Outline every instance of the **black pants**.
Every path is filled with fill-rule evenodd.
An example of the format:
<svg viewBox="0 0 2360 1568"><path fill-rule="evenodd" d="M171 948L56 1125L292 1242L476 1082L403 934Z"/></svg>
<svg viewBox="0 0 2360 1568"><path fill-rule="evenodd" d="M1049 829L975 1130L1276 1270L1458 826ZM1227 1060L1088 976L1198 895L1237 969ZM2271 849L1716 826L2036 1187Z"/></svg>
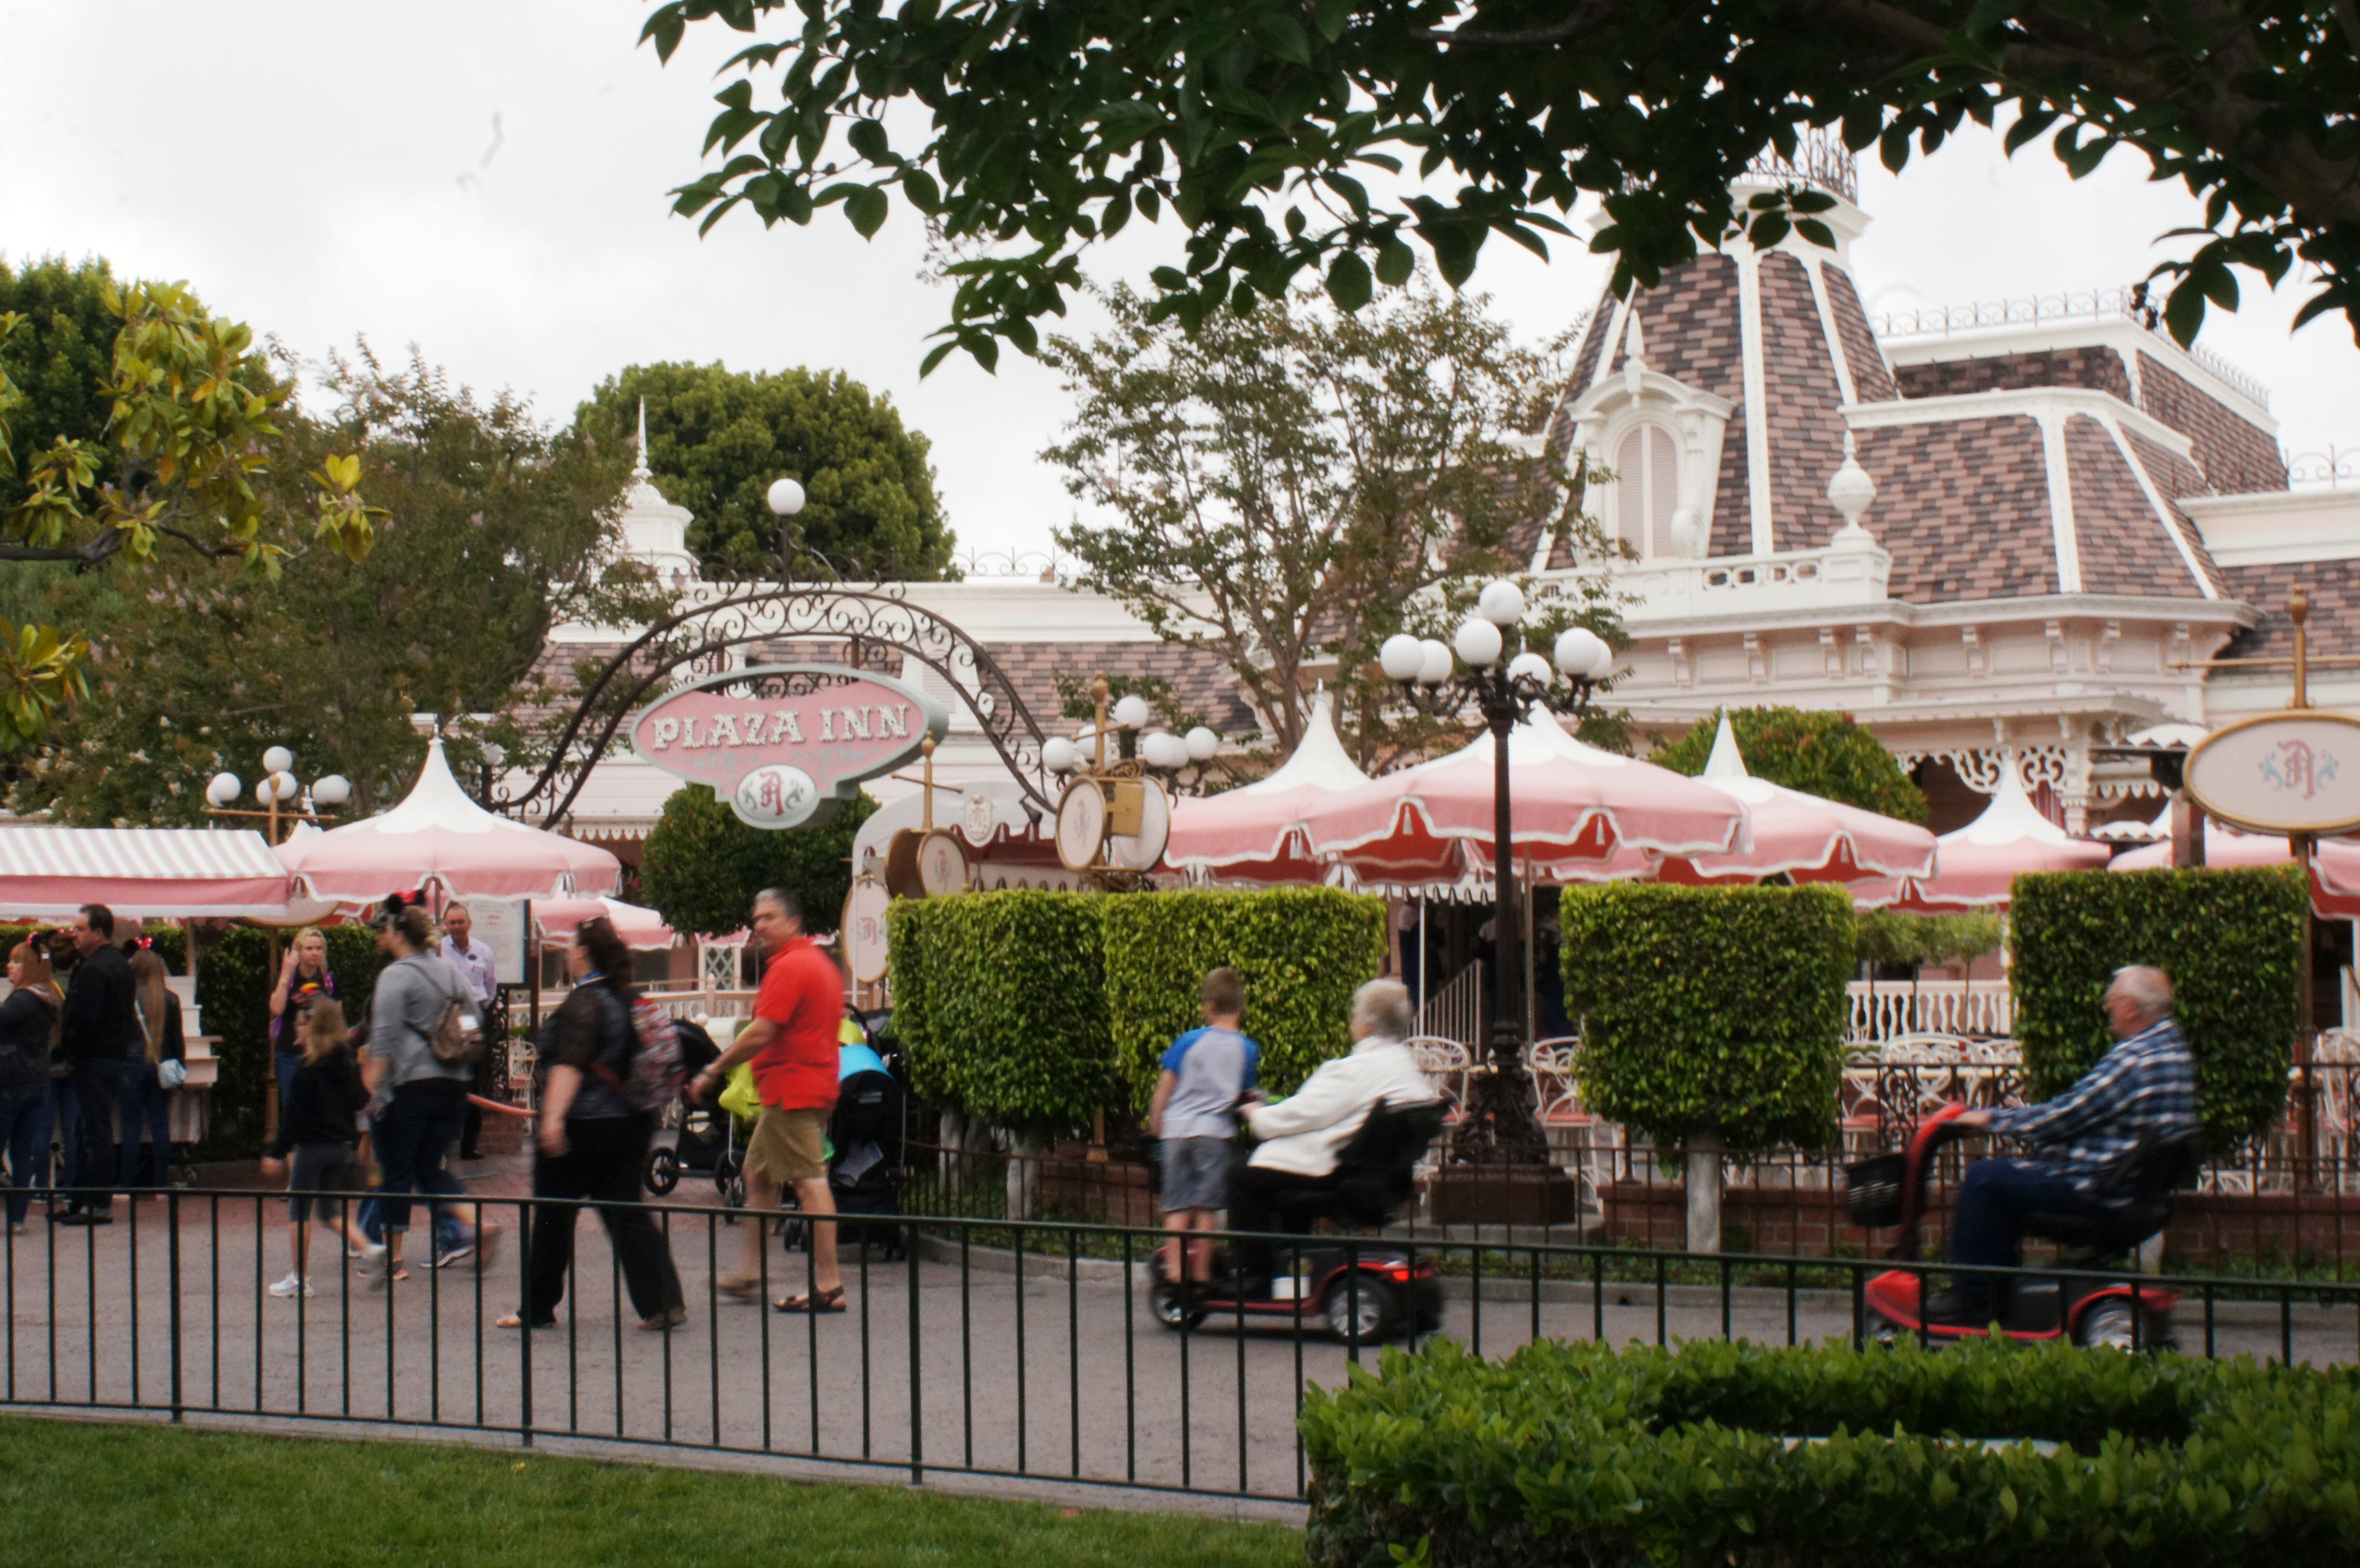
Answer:
<svg viewBox="0 0 2360 1568"><path fill-rule="evenodd" d="M76 1062L72 1077L81 1109L80 1160L70 1183L79 1188L102 1189L73 1198L72 1207L105 1214L111 1207L109 1190L117 1183L115 1119L119 1110L127 1129L139 1106L138 1085L143 1073L150 1070L144 1059L87 1058Z"/></svg>
<svg viewBox="0 0 2360 1568"><path fill-rule="evenodd" d="M1280 1203L1292 1204L1335 1190L1337 1176L1314 1177L1241 1163L1232 1167L1227 1226L1233 1231L1296 1231L1304 1227L1290 1224L1275 1209ZM1268 1241L1242 1240L1234 1244L1239 1273L1250 1284L1268 1281L1273 1276L1276 1244Z"/></svg>
<svg viewBox="0 0 2360 1568"><path fill-rule="evenodd" d="M683 1292L666 1240L654 1216L639 1205L642 1167L652 1132L650 1117L567 1119L568 1153L556 1158L537 1154L533 1184L536 1198L569 1201L537 1203L532 1222L530 1276L519 1316L537 1327L553 1322L572 1258L581 1199L594 1202L616 1252L634 1310L643 1321L683 1304Z"/></svg>

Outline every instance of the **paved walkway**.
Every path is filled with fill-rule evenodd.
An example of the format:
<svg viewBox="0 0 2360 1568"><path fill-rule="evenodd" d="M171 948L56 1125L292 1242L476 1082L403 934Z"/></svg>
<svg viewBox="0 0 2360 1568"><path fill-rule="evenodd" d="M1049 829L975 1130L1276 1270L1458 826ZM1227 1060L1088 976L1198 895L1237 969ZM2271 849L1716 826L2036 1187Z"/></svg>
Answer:
<svg viewBox="0 0 2360 1568"><path fill-rule="evenodd" d="M96 1230L37 1227L7 1247L0 1393L7 1401L155 1410L181 1406L234 1416L453 1425L619 1443L873 1464L901 1474L938 1465L1038 1479L1206 1488L1292 1497L1303 1475L1294 1423L1301 1390L1339 1383L1350 1354L1323 1334L1215 1321L1183 1335L1148 1319L1141 1268L1033 1260L1021 1277L1003 1256L931 1243L915 1260L847 1259L853 1309L841 1317L789 1317L720 1294L711 1281L734 1269L745 1219L678 1212L666 1218L692 1320L669 1335L639 1332L596 1222L580 1225L575 1274L559 1327L529 1337L492 1326L517 1297L519 1169L508 1162L475 1174L507 1239L489 1269L423 1269L382 1292L331 1265L333 1246L315 1236L315 1299L268 1300L262 1288L288 1269L282 1202L212 1193L183 1195L177 1239L158 1201L117 1205L115 1225ZM1489 1281L1480 1313L1456 1280L1442 1332L1498 1356L1535 1335L1590 1336L1598 1312L1581 1288ZM1611 1340L1688 1336L1721 1333L1718 1297L1677 1291L1659 1308L1650 1286L1610 1287L1602 1319ZM2299 1359L2355 1360L2354 1314L2304 1311L2295 1336ZM1737 1335L1784 1344L1789 1322L1782 1295L1739 1291L1729 1325ZM1810 1293L1797 1300L1794 1331L1801 1339L1845 1339L1852 1323L1841 1297ZM2216 1330L2222 1353L2276 1354L2276 1318L2242 1317ZM772 1294L803 1288L804 1259L771 1246Z"/></svg>

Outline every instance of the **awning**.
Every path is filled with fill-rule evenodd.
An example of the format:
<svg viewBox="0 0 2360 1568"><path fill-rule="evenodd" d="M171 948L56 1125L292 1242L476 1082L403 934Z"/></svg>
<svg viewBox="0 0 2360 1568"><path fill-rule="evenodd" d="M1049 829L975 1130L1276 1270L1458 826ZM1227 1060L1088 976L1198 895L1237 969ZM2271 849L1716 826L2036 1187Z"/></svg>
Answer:
<svg viewBox="0 0 2360 1568"><path fill-rule="evenodd" d="M83 904L99 903L127 918L283 918L287 915L291 879L260 833L247 829L85 829L35 825L0 824L0 915L47 920L70 920Z"/></svg>

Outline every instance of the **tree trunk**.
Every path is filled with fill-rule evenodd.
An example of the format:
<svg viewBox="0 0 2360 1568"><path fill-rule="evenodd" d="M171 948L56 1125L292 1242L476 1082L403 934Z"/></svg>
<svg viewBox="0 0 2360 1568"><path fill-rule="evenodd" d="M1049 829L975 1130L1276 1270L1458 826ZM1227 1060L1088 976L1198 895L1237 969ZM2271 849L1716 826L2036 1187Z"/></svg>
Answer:
<svg viewBox="0 0 2360 1568"><path fill-rule="evenodd" d="M1687 1247L1691 1253L1716 1254L1721 1250L1722 1138L1717 1127L1693 1128L1686 1140Z"/></svg>
<svg viewBox="0 0 2360 1568"><path fill-rule="evenodd" d="M938 1178L946 1192L956 1192L963 1187L967 1175L967 1162L964 1158L967 1135L966 1119L958 1111L945 1109L939 1112L938 1154Z"/></svg>
<svg viewBox="0 0 2360 1568"><path fill-rule="evenodd" d="M1005 1176L1005 1216L1013 1222L1032 1219L1038 1208L1042 1141L1034 1133L1011 1131L1008 1135L1009 1158Z"/></svg>

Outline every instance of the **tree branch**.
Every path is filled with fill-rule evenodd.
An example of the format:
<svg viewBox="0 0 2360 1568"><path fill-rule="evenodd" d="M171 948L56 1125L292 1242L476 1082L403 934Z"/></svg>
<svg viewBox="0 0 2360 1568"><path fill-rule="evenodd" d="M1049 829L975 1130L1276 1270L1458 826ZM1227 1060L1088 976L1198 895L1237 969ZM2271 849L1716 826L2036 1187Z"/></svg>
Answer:
<svg viewBox="0 0 2360 1568"><path fill-rule="evenodd" d="M1480 32L1465 29L1416 29L1412 36L1422 40L1460 48L1512 49L1551 46L1575 40L1612 16L1620 7L1620 0L1592 0L1588 4L1577 5L1571 15L1546 27L1493 32Z"/></svg>
<svg viewBox="0 0 2360 1568"><path fill-rule="evenodd" d="M0 542L0 561L52 562L70 562L89 568L102 563L124 548L127 538L120 529L108 528L82 547L36 547L10 542Z"/></svg>

